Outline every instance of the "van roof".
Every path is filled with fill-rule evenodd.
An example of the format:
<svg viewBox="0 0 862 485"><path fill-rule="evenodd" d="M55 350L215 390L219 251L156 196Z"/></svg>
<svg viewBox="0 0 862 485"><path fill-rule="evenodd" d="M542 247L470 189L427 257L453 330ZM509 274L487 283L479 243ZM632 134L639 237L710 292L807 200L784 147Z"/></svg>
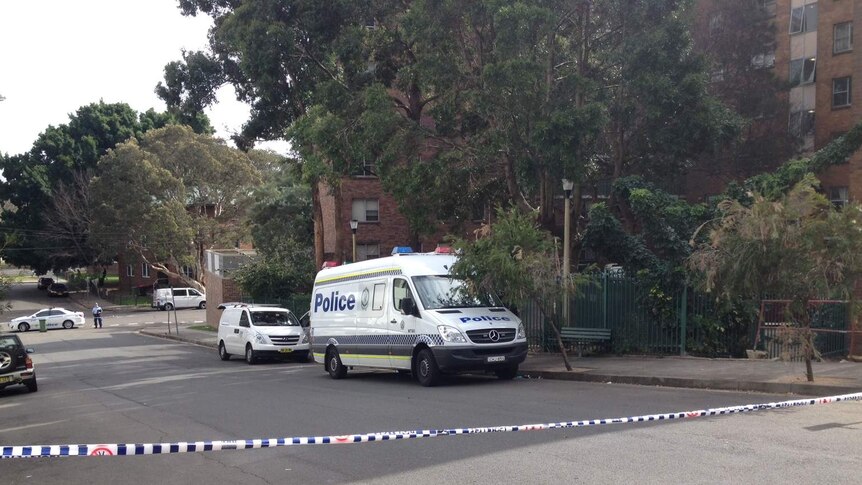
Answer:
<svg viewBox="0 0 862 485"><path fill-rule="evenodd" d="M451 255L427 254L418 254L414 253L390 256L324 269L319 271L315 279L315 284L350 278L352 279L366 275L370 276L399 274L407 276L444 275L448 274L451 267L456 262L456 257Z"/></svg>

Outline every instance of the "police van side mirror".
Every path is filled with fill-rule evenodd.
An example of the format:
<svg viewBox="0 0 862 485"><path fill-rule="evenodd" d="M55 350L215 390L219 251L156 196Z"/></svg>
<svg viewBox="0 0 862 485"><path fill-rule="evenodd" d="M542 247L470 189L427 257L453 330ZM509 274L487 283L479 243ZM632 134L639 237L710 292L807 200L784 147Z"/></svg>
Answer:
<svg viewBox="0 0 862 485"><path fill-rule="evenodd" d="M418 309L415 304L414 300L408 297L401 300L401 313L405 315L418 316Z"/></svg>

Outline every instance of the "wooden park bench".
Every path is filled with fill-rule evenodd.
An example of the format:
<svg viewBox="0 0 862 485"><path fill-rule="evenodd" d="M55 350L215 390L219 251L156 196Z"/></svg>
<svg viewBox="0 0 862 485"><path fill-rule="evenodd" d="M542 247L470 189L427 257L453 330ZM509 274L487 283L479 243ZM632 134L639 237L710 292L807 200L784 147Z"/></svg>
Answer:
<svg viewBox="0 0 862 485"><path fill-rule="evenodd" d="M578 357L582 357L583 345L597 343L607 347L611 340L611 329L601 328L564 327L560 327L560 335L564 344L569 342L577 344L578 348Z"/></svg>

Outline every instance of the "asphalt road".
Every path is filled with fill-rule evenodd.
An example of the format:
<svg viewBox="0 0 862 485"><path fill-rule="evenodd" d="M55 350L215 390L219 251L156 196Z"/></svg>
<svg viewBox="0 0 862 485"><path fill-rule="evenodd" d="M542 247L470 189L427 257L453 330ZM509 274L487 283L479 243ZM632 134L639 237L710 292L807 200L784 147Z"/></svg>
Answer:
<svg viewBox="0 0 862 485"><path fill-rule="evenodd" d="M0 445L155 442L333 435L398 430L507 425L635 415L787 399L781 396L524 379L508 381L477 377L453 378L438 388L422 388L408 378L385 372L351 372L346 380L334 381L317 364L277 363L250 366L239 360L220 362L214 350L139 335L132 326L29 332L21 338L34 349L40 390L30 395L23 387L0 390ZM862 468L862 402L681 421L548 431L431 438L407 441L130 457L22 459L0 461L0 483L74 484L111 483L415 483L724 483L743 480L761 483L856 483ZM150 311L122 316L123 320L150 316Z"/></svg>

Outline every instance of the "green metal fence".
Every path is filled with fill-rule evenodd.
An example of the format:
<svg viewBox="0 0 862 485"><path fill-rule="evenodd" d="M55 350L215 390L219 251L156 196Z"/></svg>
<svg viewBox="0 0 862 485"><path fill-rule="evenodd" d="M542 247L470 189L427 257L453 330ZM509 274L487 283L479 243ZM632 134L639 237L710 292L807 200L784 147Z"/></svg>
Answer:
<svg viewBox="0 0 862 485"><path fill-rule="evenodd" d="M611 347L614 353L638 353L660 355L694 355L718 357L741 357L753 346L758 320L758 308L719 309L709 296L689 288L667 291L636 278L616 273L604 273L595 276L580 287L577 295L570 299L569 322L560 322L561 326L612 329ZM530 349L536 351L558 351L558 346L545 315L534 305L528 305L519 313L527 328ZM836 330L847 329L848 322L846 309L836 308L823 309L814 326ZM848 339L842 334L824 334L817 336L818 349L822 347L824 355L836 355L847 351Z"/></svg>

